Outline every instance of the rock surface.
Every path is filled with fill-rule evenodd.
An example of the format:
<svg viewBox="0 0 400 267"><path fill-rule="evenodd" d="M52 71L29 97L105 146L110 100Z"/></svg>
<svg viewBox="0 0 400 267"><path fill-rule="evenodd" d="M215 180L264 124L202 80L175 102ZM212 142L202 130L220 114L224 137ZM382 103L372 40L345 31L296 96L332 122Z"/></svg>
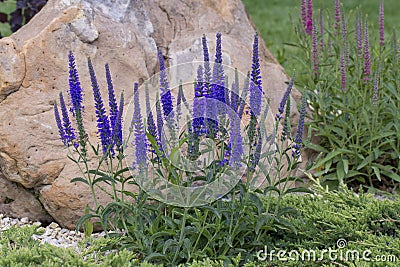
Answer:
<svg viewBox="0 0 400 267"><path fill-rule="evenodd" d="M67 57L69 49L74 51L82 85L85 91L85 104L86 114L94 114L86 63L86 58L90 56L94 64L101 88L105 88L104 64L109 62L117 95L124 89L127 101L132 97L132 85L134 81L142 82L157 72L157 47L161 47L169 66L201 59L201 46L200 39L203 34L208 35L210 50L214 51L216 31L223 33L223 44L224 62L238 68L242 73L247 73L251 65L251 47L255 29L240 0L150 0L146 1L134 0L49 0L45 7L25 26L11 36L0 40L0 174L0 211L19 217L27 216L32 220L47 220L52 217L63 227L74 228L76 220L82 215L85 204L93 202L88 188L82 184L70 183L70 179L80 175L77 169L66 157L67 152L59 139L53 112L53 104L60 91L66 92L68 85L68 72ZM260 39L260 55L264 89L271 100L271 108L276 111L288 79L283 70L267 49L264 42ZM84 119L90 138L96 138L95 119L92 115ZM23 196L26 200L5 204L9 194ZM104 203L108 199L101 194L97 197Z"/></svg>

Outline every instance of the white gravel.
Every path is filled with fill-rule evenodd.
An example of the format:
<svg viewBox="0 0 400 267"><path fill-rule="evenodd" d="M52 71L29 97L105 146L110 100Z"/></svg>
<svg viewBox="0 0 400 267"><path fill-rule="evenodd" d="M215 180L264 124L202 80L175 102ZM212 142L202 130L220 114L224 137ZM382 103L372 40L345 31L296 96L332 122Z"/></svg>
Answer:
<svg viewBox="0 0 400 267"><path fill-rule="evenodd" d="M53 222L46 227L42 227L40 222L35 222L30 220L26 217L20 219L7 217L3 214L0 213L0 233L14 226L20 227L26 225L32 225L39 226L38 231L42 231L45 232L41 235L32 234L32 239L39 240L41 244L46 243L50 244L57 247L64 248L73 248L78 252L78 242L84 239L84 233L66 229L60 227L57 223ZM105 232L91 234L93 235L91 236L96 238L105 236Z"/></svg>

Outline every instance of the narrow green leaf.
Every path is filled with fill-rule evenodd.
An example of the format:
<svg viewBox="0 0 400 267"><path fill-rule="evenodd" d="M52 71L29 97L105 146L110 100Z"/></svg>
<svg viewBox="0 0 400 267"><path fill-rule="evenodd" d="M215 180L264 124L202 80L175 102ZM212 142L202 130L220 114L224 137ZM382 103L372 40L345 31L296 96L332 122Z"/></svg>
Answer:
<svg viewBox="0 0 400 267"><path fill-rule="evenodd" d="M88 181L85 179L81 177L77 177L70 180L71 183L78 182L82 182L88 185L89 185Z"/></svg>

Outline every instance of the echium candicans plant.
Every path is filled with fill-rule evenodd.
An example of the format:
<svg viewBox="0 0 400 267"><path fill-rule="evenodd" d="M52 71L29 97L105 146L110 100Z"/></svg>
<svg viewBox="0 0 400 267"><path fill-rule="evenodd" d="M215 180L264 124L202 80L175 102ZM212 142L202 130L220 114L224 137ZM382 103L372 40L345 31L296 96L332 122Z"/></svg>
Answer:
<svg viewBox="0 0 400 267"><path fill-rule="evenodd" d="M308 147L320 153L320 156L312 167L316 171L315 176L319 177L322 182L334 187L343 182L356 188L361 186L384 188L392 188L397 187L400 180L399 163L400 138L398 134L400 127L398 123L399 97L397 91L393 88L399 88L398 76L397 41L394 33L392 38L385 38L384 11L383 1L377 1L375 23L371 23L367 17L362 15L360 9L355 12L348 12L340 5L340 1L336 1L330 12L323 12L327 14L335 14L332 20L326 20L325 31L332 33L331 38L332 48L330 53L319 53L318 58L313 52L314 40L304 33L298 31L299 41L303 50L301 58L305 60L309 68L306 75L300 76L298 82L306 88L305 92L309 97L310 112L309 133L319 137L311 140L321 140L317 143L308 143ZM318 79L315 79L313 64L316 58L320 61ZM348 34L354 32L354 38L350 38Z"/></svg>

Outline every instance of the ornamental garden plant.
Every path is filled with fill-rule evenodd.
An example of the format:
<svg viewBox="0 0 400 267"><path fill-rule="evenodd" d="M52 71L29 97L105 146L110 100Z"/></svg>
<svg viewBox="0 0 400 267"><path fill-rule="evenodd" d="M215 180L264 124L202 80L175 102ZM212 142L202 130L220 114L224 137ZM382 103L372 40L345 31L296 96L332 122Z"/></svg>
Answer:
<svg viewBox="0 0 400 267"><path fill-rule="evenodd" d="M56 264L77 265L165 266L275 266L298 266L298 261L283 262L271 257L259 258L257 253L268 248L302 251L309 249L320 251L338 246L359 251L370 250L373 255L400 257L398 195L389 195L393 200L377 200L373 195L362 192L365 187L395 192L398 182L399 156L397 66L399 58L396 37L386 38L384 30L384 6L382 0L375 40L370 22L359 12L345 13L339 0L332 4L332 10L321 13L313 8L312 0L301 1L299 23L296 28L302 68L289 80L278 110L270 110L268 98L261 82L258 52L258 34L254 35L252 67L247 76L222 64L222 34L216 34L215 58L211 59L206 36L201 37L204 60L189 66L194 74L191 80L175 77L176 69L165 67L162 52L158 50L160 72L142 84L133 83L134 96L129 105L125 105L125 94L115 95L110 67L106 65L107 96L101 94L96 75L96 64L88 59L92 93L82 89L73 52L69 53L69 91L60 93L54 112L61 140L68 151L68 157L76 164L82 175L70 180L86 184L93 194L94 206L89 206L77 225L78 230L83 229L92 245L87 251L77 255L68 250L58 250L36 245L32 240L25 243L23 239L36 231L32 228L23 229L19 235L9 231L0 236L0 265L10 266L17 262L33 262L37 265L52 266ZM300 179L294 174L300 163L302 145L320 153L315 163L308 163L312 172L306 174L314 186L310 189L293 187L293 182ZM93 97L96 113L98 140L89 139L83 117L88 115L83 104L83 97ZM301 263L305 266L369 266L371 262L337 259L333 260L327 257L314 261ZM298 103L300 118L296 126L290 123L290 91L295 84L303 93L302 102ZM105 239L94 240L89 237L95 227L108 231ZM105 205L99 204L95 193L103 190L111 200ZM303 141L304 126L309 127L309 134L320 138L319 142ZM396 266L396 262L373 262L377 266ZM338 190L330 192L325 185ZM311 194L300 195L293 192L306 192ZM306 122L306 109L310 118ZM357 194L346 187L356 189Z"/></svg>
<svg viewBox="0 0 400 267"><path fill-rule="evenodd" d="M138 83L133 84L134 96L124 116L124 93L117 103L109 67L105 66L108 89L108 109L101 95L92 61L88 58L88 65L95 106L99 141L96 145L87 136L84 123L83 91L81 87L73 53L69 54L69 80L68 103L61 91L58 105L54 105L54 112L61 140L68 149L70 158L82 172L82 177L73 178L70 182L82 182L91 188L95 206L86 208L86 213L77 223L78 231L83 228L88 235L93 231L94 224L107 232L114 242L103 249L115 248L119 250L126 248L138 254L142 260L174 266L208 257L228 262L240 253L243 260L252 260L256 250L268 243L270 233L278 230L295 231L284 216L292 210L278 205L272 208L261 200L267 196L275 196L279 199L292 192L311 192L307 189L293 187L292 183L297 179L292 174L299 162L304 124L306 98L302 101L296 135L292 137L289 123L290 105L290 94L294 81L294 77L290 80L275 116L271 115L268 99L262 89L258 51L258 33L254 35L252 67L244 81L240 81L238 70L233 70L233 81L229 87L229 78L222 62L222 36L217 32L216 39L215 61L211 62L206 36L202 36L203 62L197 63L195 81L184 87L194 91L192 100L187 100L183 84L179 84L176 101L171 92L162 52L158 51L160 71L157 77L159 81L158 90L152 90L151 80L140 87ZM96 188L106 192L111 200L105 207L97 202ZM88 168L93 157L97 168ZM285 126L282 132L278 131L281 120ZM137 191L131 191L126 188L135 184ZM156 101L151 107L151 100L154 93Z"/></svg>
<svg viewBox="0 0 400 267"><path fill-rule="evenodd" d="M399 165L400 146L399 123L399 89L398 78L399 56L398 41L394 30L391 36L385 36L384 0L375 8L379 9L379 16L373 19L377 29L371 27L371 17L363 16L361 9L351 13L345 13L339 0L335 0L331 11L313 10L312 1L301 1L301 24L296 27L298 42L297 46L306 56L301 60L304 70L297 81L309 98L311 120L309 124L310 129L309 133L316 137L317 142L310 142L307 146L320 154L312 168L323 183L336 189L339 184L344 183L356 189L361 187L392 192L397 192L400 180Z"/></svg>

